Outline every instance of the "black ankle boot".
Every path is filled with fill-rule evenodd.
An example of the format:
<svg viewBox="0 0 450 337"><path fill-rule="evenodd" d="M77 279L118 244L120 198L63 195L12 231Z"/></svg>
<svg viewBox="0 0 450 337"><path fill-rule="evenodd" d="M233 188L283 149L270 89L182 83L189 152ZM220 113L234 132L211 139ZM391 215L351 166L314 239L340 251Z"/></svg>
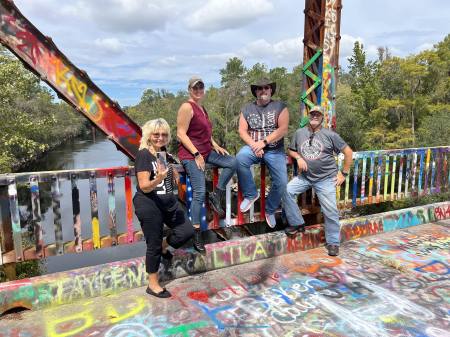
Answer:
<svg viewBox="0 0 450 337"><path fill-rule="evenodd" d="M220 218L222 218L225 216L225 212L222 206L225 195L225 190L220 189L216 188L214 192L209 193L209 200L210 204L215 212L217 212Z"/></svg>
<svg viewBox="0 0 450 337"><path fill-rule="evenodd" d="M193 245L194 249L195 249L202 254L206 252L202 236L201 230L195 228L194 230Z"/></svg>

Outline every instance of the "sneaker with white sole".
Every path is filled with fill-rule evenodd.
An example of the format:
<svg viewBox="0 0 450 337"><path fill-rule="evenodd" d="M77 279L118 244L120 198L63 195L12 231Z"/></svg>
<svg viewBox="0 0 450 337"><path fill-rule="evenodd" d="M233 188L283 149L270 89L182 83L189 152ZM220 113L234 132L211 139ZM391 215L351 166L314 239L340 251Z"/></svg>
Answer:
<svg viewBox="0 0 450 337"><path fill-rule="evenodd" d="M265 216L266 221L269 227L271 228L275 228L276 224L275 214L274 216L274 214L270 214L266 213Z"/></svg>
<svg viewBox="0 0 450 337"><path fill-rule="evenodd" d="M241 202L240 207L240 211L244 213L248 211L256 200L258 200L260 196L259 191L257 195L255 198L249 198L251 199L246 198Z"/></svg>

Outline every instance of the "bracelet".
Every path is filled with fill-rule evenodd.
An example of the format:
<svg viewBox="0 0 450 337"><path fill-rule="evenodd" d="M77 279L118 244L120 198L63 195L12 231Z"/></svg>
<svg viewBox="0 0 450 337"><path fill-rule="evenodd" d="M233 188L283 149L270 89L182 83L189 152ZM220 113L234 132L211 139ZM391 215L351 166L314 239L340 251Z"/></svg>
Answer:
<svg viewBox="0 0 450 337"><path fill-rule="evenodd" d="M264 139L263 142L265 145L268 145L268 143L267 139Z"/></svg>
<svg viewBox="0 0 450 337"><path fill-rule="evenodd" d="M200 154L197 150L193 155L194 157L198 157Z"/></svg>
<svg viewBox="0 0 450 337"><path fill-rule="evenodd" d="M341 171L341 174L345 177L347 177L349 174L349 172L347 172Z"/></svg>

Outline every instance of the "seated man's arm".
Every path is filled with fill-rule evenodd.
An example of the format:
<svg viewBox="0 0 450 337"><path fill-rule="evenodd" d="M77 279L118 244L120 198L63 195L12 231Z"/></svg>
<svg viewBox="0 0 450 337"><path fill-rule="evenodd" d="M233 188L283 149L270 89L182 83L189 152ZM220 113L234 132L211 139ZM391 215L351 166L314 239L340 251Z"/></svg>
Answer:
<svg viewBox="0 0 450 337"><path fill-rule="evenodd" d="M287 108L284 108L281 112L278 118L278 128L269 135L266 138L267 142L270 143L277 141L283 138L288 133L289 119L289 113Z"/></svg>

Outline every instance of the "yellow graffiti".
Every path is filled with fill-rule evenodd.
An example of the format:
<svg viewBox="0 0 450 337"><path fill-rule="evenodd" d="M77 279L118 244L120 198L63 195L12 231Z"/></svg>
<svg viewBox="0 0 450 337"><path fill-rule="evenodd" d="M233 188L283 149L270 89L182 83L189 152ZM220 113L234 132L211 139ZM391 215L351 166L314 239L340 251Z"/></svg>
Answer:
<svg viewBox="0 0 450 337"><path fill-rule="evenodd" d="M70 69L63 64L59 58L55 58L50 61L55 65L55 77L56 85L62 88L66 87L65 88L68 94L72 94L75 98L78 106L92 117L94 121L99 121L103 115L103 111L99 103L100 99L98 95L94 94L91 96L87 95L88 91L88 87L87 84L81 81L73 75L70 71Z"/></svg>
<svg viewBox="0 0 450 337"><path fill-rule="evenodd" d="M133 309L126 313L121 315L112 305L109 305L106 310L106 313L110 319L110 323L117 323L133 316L138 314L140 312L145 308L147 302L143 300L145 299L140 298L136 298L137 305L133 305Z"/></svg>
<svg viewBox="0 0 450 337"><path fill-rule="evenodd" d="M66 337L75 335L90 327L94 323L94 319L91 315L89 310L86 310L79 313L66 317L57 319L51 321L47 320L47 336L52 337ZM61 325L63 322L66 326L70 321L77 321L81 321L81 319L84 323L78 327L72 330L64 332L58 333L58 325Z"/></svg>
<svg viewBox="0 0 450 337"><path fill-rule="evenodd" d="M263 246L262 245L258 240L256 243L256 244L252 260L254 261L257 255L263 254L266 259L268 257L266 251L265 251Z"/></svg>
<svg viewBox="0 0 450 337"><path fill-rule="evenodd" d="M92 233L93 239L94 249L97 249L101 247L100 238L100 230L99 221L97 217L93 217L92 220Z"/></svg>

